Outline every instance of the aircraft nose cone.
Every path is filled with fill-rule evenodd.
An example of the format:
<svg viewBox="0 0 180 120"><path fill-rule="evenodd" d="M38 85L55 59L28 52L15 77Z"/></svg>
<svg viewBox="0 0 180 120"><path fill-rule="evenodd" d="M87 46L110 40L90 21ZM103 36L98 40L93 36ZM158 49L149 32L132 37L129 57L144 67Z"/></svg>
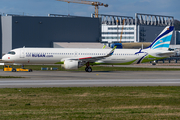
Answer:
<svg viewBox="0 0 180 120"><path fill-rule="evenodd" d="M8 60L8 56L6 55L5 54L2 58L3 61L7 61Z"/></svg>

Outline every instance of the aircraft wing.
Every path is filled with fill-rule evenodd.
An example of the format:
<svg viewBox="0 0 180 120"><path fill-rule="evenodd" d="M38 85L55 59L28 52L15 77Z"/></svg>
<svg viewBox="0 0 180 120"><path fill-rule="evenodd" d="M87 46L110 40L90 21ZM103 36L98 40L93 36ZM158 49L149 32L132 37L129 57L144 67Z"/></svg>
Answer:
<svg viewBox="0 0 180 120"><path fill-rule="evenodd" d="M117 46L115 46L107 55L103 56L87 57L85 57L73 59L70 60L77 60L85 62L94 62L98 60L103 59L112 55L113 55L114 51L115 50Z"/></svg>
<svg viewBox="0 0 180 120"><path fill-rule="evenodd" d="M168 56L169 55L170 56L174 54L174 51L165 51L163 52L157 53L157 55L164 56Z"/></svg>

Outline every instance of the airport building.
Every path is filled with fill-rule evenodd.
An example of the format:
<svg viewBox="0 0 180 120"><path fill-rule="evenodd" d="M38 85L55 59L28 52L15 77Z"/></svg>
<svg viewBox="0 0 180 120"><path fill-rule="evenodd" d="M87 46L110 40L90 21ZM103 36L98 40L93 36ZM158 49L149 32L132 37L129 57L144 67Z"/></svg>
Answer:
<svg viewBox="0 0 180 120"><path fill-rule="evenodd" d="M2 24L0 24L0 58L2 57L2 27L1 26ZM1 14L0 16L0 23L1 23Z"/></svg>
<svg viewBox="0 0 180 120"><path fill-rule="evenodd" d="M169 26L174 26L174 18L171 16L154 15L150 14L144 14L136 13L135 16L135 20L133 17L127 16L123 16L107 15L101 14L100 13L99 18L101 18L102 24L102 42L113 43L119 42L121 37L121 42L124 43L129 43L134 42L132 43L139 42L152 42L164 28L166 26L171 25ZM172 38L171 44L176 44L175 38ZM92 17L94 17L94 14L92 14Z"/></svg>
<svg viewBox="0 0 180 120"><path fill-rule="evenodd" d="M176 45L180 45L180 31L175 31L176 44Z"/></svg>

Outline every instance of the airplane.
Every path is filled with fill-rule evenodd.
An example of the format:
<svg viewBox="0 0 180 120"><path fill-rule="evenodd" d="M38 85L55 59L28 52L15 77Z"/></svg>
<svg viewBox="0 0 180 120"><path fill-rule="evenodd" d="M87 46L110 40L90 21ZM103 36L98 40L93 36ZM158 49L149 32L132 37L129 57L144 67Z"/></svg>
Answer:
<svg viewBox="0 0 180 120"><path fill-rule="evenodd" d="M174 28L174 26L168 26L164 28L164 29L157 37L152 43L150 46L144 49L116 49L116 45L113 49L104 49L76 48L24 48L26 47L14 49L9 52L2 57L2 61L5 63L25 64L63 64L64 69L77 69L85 65L86 65L85 70L87 72L92 72L92 68L89 66L94 65L123 65L138 64L166 58L174 54L174 52L168 50L172 36Z"/></svg>

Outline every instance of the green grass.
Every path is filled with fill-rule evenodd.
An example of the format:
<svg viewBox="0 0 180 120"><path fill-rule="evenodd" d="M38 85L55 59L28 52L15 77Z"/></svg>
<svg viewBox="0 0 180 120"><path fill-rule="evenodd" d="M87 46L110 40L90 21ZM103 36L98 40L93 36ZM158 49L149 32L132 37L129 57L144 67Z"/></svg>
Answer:
<svg viewBox="0 0 180 120"><path fill-rule="evenodd" d="M121 119L124 120L129 119L133 120L146 119L159 119L168 120L172 119L179 120L180 118L180 87L157 87L85 87L87 88L81 87L57 88L11 88L0 89L0 120L11 120L15 119L18 120L41 119L45 120L54 119L54 120L59 119L79 119L83 120L86 119L110 119L117 120Z"/></svg>
<svg viewBox="0 0 180 120"><path fill-rule="evenodd" d="M138 68L132 67L112 67L96 66L92 66L93 71L180 71L180 69L178 68L140 68L136 67ZM62 66L59 65L25 65L25 69L26 68L34 70L41 70L41 67L45 68L49 67L48 68L54 67L52 68L58 68L59 71L85 71L85 67L82 67L77 70L66 70L60 67ZM22 66L13 66L14 68L18 68ZM1 70L3 66L0 66L0 68Z"/></svg>

